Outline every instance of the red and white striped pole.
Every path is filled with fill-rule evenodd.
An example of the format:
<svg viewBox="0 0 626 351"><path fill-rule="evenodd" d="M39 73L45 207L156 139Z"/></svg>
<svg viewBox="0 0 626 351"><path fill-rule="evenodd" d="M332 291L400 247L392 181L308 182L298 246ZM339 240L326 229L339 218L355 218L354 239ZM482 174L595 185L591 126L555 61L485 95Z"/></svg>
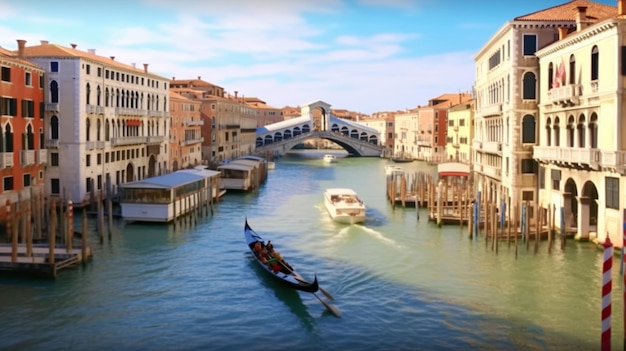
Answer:
<svg viewBox="0 0 626 351"><path fill-rule="evenodd" d="M603 244L604 252L602 287L602 309L601 316L602 314L601 329L601 351L611 351L611 302L612 280L613 247L613 246L607 233L606 239Z"/></svg>

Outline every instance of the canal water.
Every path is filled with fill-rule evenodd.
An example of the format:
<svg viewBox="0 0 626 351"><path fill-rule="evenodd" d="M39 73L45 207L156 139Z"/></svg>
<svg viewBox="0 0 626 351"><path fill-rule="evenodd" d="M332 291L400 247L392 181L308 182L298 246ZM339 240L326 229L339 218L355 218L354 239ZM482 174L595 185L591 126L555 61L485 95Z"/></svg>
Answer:
<svg viewBox="0 0 626 351"><path fill-rule="evenodd" d="M427 220L427 211L393 207L385 201L385 160L377 158L340 158L337 164L324 164L320 158L325 151L295 151L280 159L259 192L248 194L226 194L211 217L175 225L118 224L110 238L99 244L95 233L90 237L95 259L85 266L63 271L55 281L14 278L0 278L0 350L429 350L591 350L600 348L602 264L602 252L593 244L568 241L564 252L557 248L548 253L547 242L541 242L538 254L520 242L516 259L514 246L501 241L497 254L483 239L469 240L466 227L446 226L439 228ZM244 242L243 228L246 217L253 228L274 246L306 278L318 277L321 286L335 297L333 303L343 314L337 319L312 294L296 292L274 281L256 266ZM367 221L362 225L347 226L332 222L324 209L322 194L326 187L347 187L355 189L367 205ZM613 268L613 348L622 349L623 333L620 264L616 258ZM435 171L431 166L416 162L401 165L409 171Z"/></svg>

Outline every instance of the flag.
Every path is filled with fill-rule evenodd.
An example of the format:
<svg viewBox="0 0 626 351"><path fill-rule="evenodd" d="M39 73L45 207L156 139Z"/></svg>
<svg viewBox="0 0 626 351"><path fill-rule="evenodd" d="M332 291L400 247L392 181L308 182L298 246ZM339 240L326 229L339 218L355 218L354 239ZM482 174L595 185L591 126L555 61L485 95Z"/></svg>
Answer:
<svg viewBox="0 0 626 351"><path fill-rule="evenodd" d="M557 88L564 85L565 75L565 68L563 60L559 65L552 85L553 88Z"/></svg>

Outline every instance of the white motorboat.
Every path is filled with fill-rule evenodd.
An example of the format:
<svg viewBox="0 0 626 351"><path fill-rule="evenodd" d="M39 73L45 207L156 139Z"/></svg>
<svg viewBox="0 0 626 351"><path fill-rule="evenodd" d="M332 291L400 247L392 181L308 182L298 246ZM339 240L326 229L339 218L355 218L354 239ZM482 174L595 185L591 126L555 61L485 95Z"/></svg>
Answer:
<svg viewBox="0 0 626 351"><path fill-rule="evenodd" d="M335 155L329 154L325 154L323 157L324 162L329 163L336 163L337 161L337 157Z"/></svg>
<svg viewBox="0 0 626 351"><path fill-rule="evenodd" d="M398 174L402 174L403 172L403 168L399 166L392 164L388 164L386 165L385 166L385 172L387 176L392 175Z"/></svg>
<svg viewBox="0 0 626 351"><path fill-rule="evenodd" d="M341 223L352 224L365 222L366 216L366 209L365 205L354 190L346 188L329 188L324 193L325 206L329 214L334 221Z"/></svg>

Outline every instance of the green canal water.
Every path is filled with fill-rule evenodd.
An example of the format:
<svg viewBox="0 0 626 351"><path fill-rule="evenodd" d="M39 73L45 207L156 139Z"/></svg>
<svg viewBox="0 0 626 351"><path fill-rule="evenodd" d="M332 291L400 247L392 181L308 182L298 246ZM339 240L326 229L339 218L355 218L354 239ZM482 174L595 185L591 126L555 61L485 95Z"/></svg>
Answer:
<svg viewBox="0 0 626 351"><path fill-rule="evenodd" d="M602 252L592 244L568 241L564 252L557 247L548 253L547 242L541 242L538 253L519 243L517 258L513 246L501 241L496 254L482 237L470 241L465 226L438 226L428 221L425 209L418 218L415 208L392 208L385 199L385 159L341 157L336 165L322 163L324 150L295 151L276 161L276 169L270 172L268 180L256 193L227 193L211 215L194 223L187 221L178 226L117 222L111 238L99 244L95 233L89 238L95 259L83 267L63 271L55 281L5 277L0 279L0 350L454 350L588 350L600 348L602 264ZM313 295L290 290L266 276L255 264L244 242L243 227L245 218L256 231L272 243L305 278L318 277L320 285L336 297L332 303L342 311L342 318L335 318ZM362 225L345 226L331 221L323 206L322 192L328 187L348 187L356 190L367 205L367 221ZM613 270L613 349L623 349L622 292L619 259L615 258ZM430 166L416 162L401 165L408 171L434 171Z"/></svg>

